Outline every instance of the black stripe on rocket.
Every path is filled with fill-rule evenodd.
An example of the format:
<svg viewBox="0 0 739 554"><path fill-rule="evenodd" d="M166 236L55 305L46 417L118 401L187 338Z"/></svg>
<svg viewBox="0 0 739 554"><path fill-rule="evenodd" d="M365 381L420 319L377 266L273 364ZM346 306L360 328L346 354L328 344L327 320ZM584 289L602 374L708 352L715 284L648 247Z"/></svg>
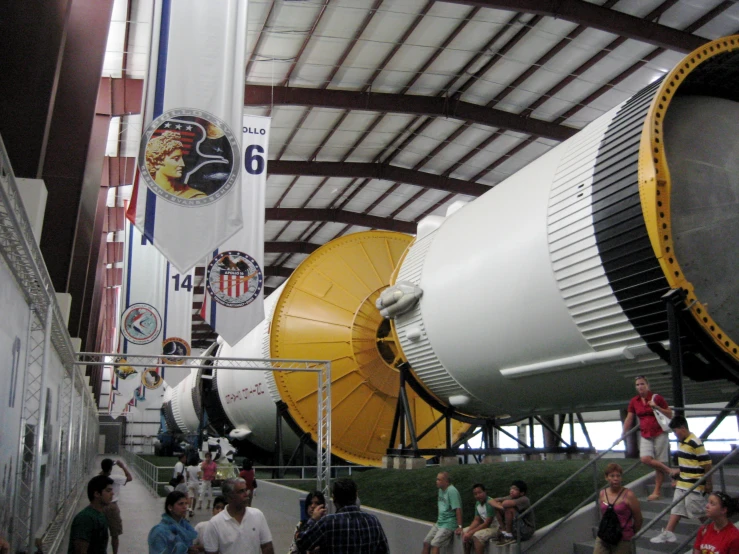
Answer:
<svg viewBox="0 0 739 554"><path fill-rule="evenodd" d="M663 355L663 349L657 343L668 339L667 317L662 296L669 290L669 286L652 248L643 217L638 188L638 160L641 131L649 108L660 81L656 81L632 97L619 111L611 122L600 144L595 164L591 199L595 239L607 278L622 309L635 329L654 352Z"/></svg>

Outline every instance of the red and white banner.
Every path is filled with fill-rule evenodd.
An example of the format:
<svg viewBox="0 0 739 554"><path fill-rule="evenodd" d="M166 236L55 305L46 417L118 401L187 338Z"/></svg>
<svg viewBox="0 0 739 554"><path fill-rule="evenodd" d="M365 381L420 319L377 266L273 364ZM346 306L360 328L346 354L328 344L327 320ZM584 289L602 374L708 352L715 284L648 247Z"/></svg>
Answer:
<svg viewBox="0 0 739 554"><path fill-rule="evenodd" d="M127 221L125 246L124 275L121 303L119 356L115 361L126 364L128 354L155 356L166 363L168 355L190 355L194 272L180 274L140 232ZM164 380L169 369L153 366L148 368L123 365L114 368L111 383L109 410L114 417L126 410L127 405L147 401L148 407L157 407L165 388Z"/></svg>
<svg viewBox="0 0 739 554"><path fill-rule="evenodd" d="M205 278L205 296L200 316L230 345L235 345L264 318L263 293L264 276L263 272L264 246L264 206L270 125L271 119L267 117L245 115L243 119L243 143L242 158L244 162L241 181L242 191L242 211L244 219L244 228L215 250L206 267Z"/></svg>
<svg viewBox="0 0 739 554"><path fill-rule="evenodd" d="M155 0L155 15L150 69L148 78L143 133L138 160L138 171L133 197L127 216L148 240L182 273L187 272L242 227L241 175L242 171L241 141L247 20L247 0Z"/></svg>

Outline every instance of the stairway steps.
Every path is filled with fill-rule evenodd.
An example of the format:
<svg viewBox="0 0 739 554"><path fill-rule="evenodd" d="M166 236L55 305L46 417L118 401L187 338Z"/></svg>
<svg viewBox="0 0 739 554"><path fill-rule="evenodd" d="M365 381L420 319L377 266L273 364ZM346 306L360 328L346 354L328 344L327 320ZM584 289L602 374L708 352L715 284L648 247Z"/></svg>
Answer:
<svg viewBox="0 0 739 554"><path fill-rule="evenodd" d="M657 544L653 545L647 542L646 545L638 546L635 551L636 554L664 554L665 552L669 552L679 543L669 544ZM592 554L594 550L595 540L575 543L573 553L576 554ZM689 546L684 549L687 553L693 548ZM660 547L670 547L668 548L658 548Z"/></svg>
<svg viewBox="0 0 739 554"><path fill-rule="evenodd" d="M669 513L662 518L661 522L652 527L638 542L635 554L663 554L672 551L701 525L700 521L682 518L675 531L678 541L674 543L668 543L654 544L649 542L651 538L659 534L669 518ZM654 480L634 489L639 499L645 523L652 520L662 511L672 503L674 489L667 479L661 490L662 498L654 501L648 501L646 497L654 491ZM739 496L739 468L730 465L725 471L724 480L726 487L726 492L734 497ZM593 527L591 539L577 542L573 544L573 554L593 554L597 527ZM716 490L720 489L720 478L715 474L714 483ZM688 552L692 551L692 541L683 551Z"/></svg>

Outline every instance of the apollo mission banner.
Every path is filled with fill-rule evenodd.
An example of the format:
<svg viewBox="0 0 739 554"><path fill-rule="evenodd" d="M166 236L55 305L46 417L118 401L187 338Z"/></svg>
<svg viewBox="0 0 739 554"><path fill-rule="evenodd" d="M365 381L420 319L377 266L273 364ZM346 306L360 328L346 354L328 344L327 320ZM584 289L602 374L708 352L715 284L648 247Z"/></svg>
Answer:
<svg viewBox="0 0 739 554"><path fill-rule="evenodd" d="M215 250L206 267L205 280L205 300L201 309L201 316L231 346L235 345L264 318L263 295L264 206L270 126L271 118L245 115L243 119L243 134L242 209L245 219L243 229Z"/></svg>
<svg viewBox="0 0 739 554"><path fill-rule="evenodd" d="M147 239L183 274L189 270L242 227L241 177L242 167L240 134L243 105L247 0L156 0L151 62L148 79L143 133L138 160L138 178L127 216Z"/></svg>
<svg viewBox="0 0 739 554"><path fill-rule="evenodd" d="M124 261L124 282L121 301L119 356L115 361L125 364L128 354L160 356L159 360L168 364L170 355L190 355L190 349L194 272L179 273L143 235L128 222L126 228L126 253ZM146 368L123 365L114 368L109 399L109 411L114 417L124 411L129 403L134 405L146 401L153 404L162 398L167 370L156 367Z"/></svg>

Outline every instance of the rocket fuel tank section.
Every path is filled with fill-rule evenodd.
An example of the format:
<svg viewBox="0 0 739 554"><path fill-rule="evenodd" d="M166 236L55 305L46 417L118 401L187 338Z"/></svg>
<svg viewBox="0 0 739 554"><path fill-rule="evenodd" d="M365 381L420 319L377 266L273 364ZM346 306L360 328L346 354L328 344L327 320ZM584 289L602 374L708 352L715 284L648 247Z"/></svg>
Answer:
<svg viewBox="0 0 739 554"><path fill-rule="evenodd" d="M675 69L469 204L452 206L446 217L432 216L420 222L416 238L380 231L352 234L326 244L303 261L283 287L268 299L267 319L234 348L223 346L221 356L332 360L333 453L351 462L377 465L386 450L397 402L399 364L407 361L418 380L436 398L468 415L498 417L622 408L633 393L633 377L647 374L655 390L670 398L669 339L664 294L678 287L688 292L681 310L693 333L687 342L685 396L689 404L725 400L736 392L739 380L738 323L739 167L739 36L711 42L687 57ZM214 386L230 423L264 448L271 448L274 431L274 402L284 402L295 425L316 437L316 382L302 374L269 373L248 377L215 373ZM427 429L440 415L414 396L411 400L417 429ZM265 380L251 404L228 401L227 391L252 387L254 378ZM442 429L427 434L421 447L444 446ZM457 435L467 426L454 424Z"/></svg>
<svg viewBox="0 0 739 554"><path fill-rule="evenodd" d="M711 342L687 370L686 397L690 403L725 400L737 385L722 379L714 366L699 363L710 355L720 357L728 368L723 375L732 377L731 367L737 368L737 268L739 176L739 37L732 37L711 43L689 57L662 80L651 85L474 201L446 217L426 220L398 272L397 281L420 288L423 296L413 309L394 318L401 348L419 379L442 401L453 397L465 412L490 416L577 411L622 406L633 392L633 377L648 374L654 389L671 396L670 368L664 361L669 336L663 295L677 286L689 292L684 306Z"/></svg>

